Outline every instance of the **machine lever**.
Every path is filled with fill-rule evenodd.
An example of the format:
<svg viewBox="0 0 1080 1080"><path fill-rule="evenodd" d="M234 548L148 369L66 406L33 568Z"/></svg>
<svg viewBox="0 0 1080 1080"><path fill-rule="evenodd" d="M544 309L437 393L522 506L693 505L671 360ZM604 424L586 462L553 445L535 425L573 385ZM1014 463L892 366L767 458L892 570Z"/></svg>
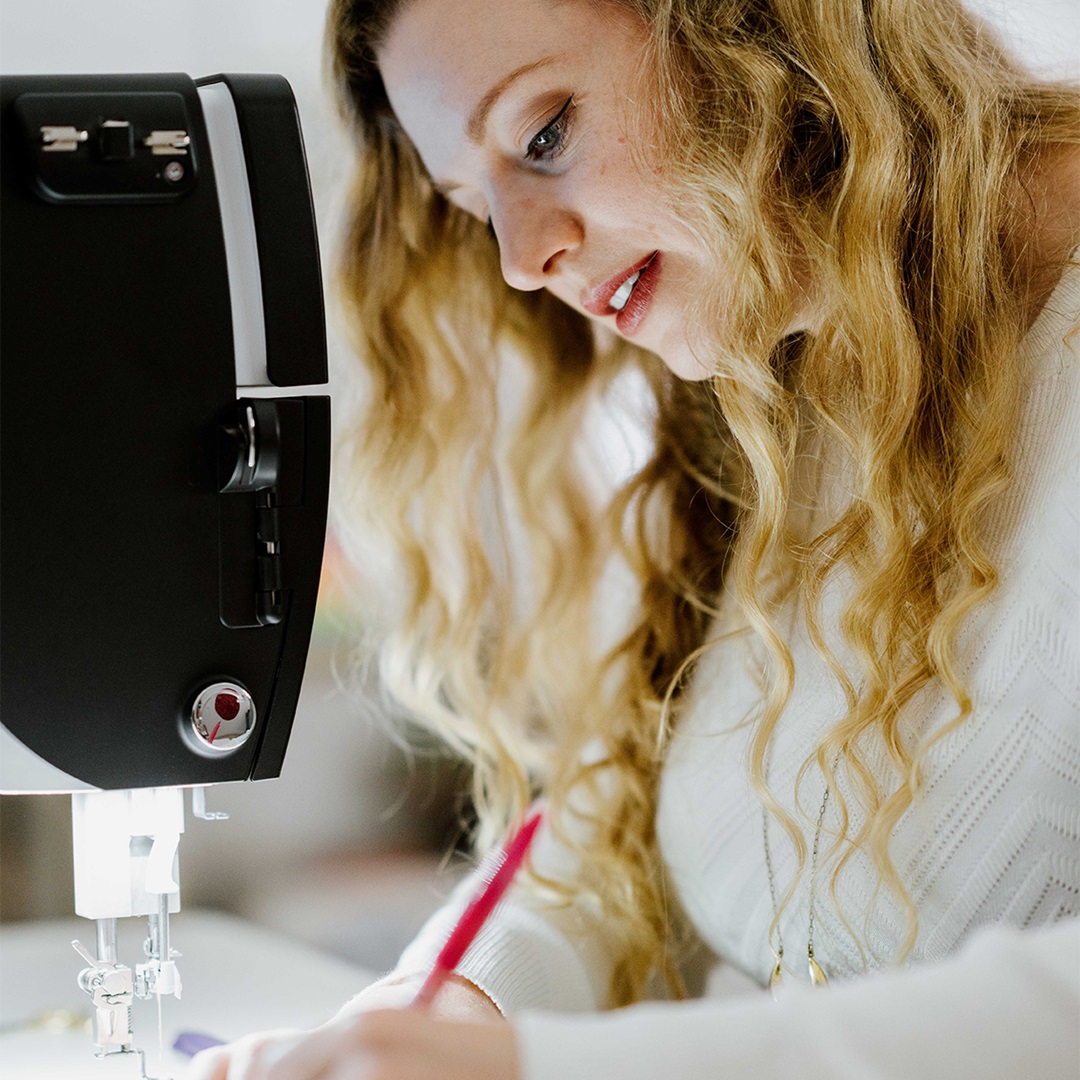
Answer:
<svg viewBox="0 0 1080 1080"><path fill-rule="evenodd" d="M206 787L192 787L191 794L192 815L199 819L209 821L222 820L228 820L230 815L226 812L214 811L207 811L206 806Z"/></svg>
<svg viewBox="0 0 1080 1080"><path fill-rule="evenodd" d="M87 963L91 968L97 968L103 965L76 939L71 941L72 946Z"/></svg>

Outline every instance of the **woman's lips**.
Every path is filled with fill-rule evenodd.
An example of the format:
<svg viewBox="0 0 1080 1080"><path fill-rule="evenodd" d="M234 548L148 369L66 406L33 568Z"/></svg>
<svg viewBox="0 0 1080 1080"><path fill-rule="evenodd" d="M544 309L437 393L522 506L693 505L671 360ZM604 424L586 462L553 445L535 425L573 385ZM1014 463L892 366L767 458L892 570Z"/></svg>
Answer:
<svg viewBox="0 0 1080 1080"><path fill-rule="evenodd" d="M658 283L661 267L661 257L659 252L655 252L646 263L624 306L616 315L616 327L623 336L629 337L634 334L647 313Z"/></svg>
<svg viewBox="0 0 1080 1080"><path fill-rule="evenodd" d="M644 270L659 259L659 252L652 252L624 270L588 290L581 302L583 308L591 314L601 317L620 314L619 309L611 307L611 300L628 279L640 272L641 276L634 288L635 293L645 275ZM629 305L628 301L620 311L625 311Z"/></svg>

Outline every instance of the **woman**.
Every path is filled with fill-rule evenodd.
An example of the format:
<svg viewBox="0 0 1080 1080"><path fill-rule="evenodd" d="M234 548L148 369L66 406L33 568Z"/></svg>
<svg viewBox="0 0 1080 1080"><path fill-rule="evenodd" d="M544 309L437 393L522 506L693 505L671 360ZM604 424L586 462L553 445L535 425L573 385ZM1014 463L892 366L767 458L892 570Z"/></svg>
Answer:
<svg viewBox="0 0 1080 1080"><path fill-rule="evenodd" d="M780 1076L1053 1076L1076 1067L1080 750L1077 589L1080 276L1080 94L1024 75L978 22L949 0L336 0L331 15L334 74L362 146L342 282L368 381L352 444L350 507L387 689L473 761L483 850L542 792L551 809L528 876L488 926L430 1015L378 1007L408 1002L468 893L452 898L390 974L317 1032L260 1035L199 1060L196 1077L545 1078ZM654 421L649 460L612 495L585 463L596 403L633 378L647 382ZM694 937L777 995L655 1004L594 1016L581 1014L656 996L659 973L677 995L681 948Z"/></svg>

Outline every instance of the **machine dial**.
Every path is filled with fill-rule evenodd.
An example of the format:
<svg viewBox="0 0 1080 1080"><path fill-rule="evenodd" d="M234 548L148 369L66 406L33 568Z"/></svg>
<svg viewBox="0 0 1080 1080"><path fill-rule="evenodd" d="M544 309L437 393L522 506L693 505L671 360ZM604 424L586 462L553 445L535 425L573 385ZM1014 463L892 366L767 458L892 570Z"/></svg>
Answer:
<svg viewBox="0 0 1080 1080"><path fill-rule="evenodd" d="M236 750L248 740L256 724L256 706L249 692L236 682L215 682L205 687L195 696L191 711L191 723L197 749L204 753L225 754Z"/></svg>

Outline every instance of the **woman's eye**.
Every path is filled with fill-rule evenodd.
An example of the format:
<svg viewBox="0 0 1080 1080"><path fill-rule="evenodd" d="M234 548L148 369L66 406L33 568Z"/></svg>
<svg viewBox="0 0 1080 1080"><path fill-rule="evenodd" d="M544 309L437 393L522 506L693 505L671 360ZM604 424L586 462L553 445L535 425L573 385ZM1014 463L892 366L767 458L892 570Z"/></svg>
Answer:
<svg viewBox="0 0 1080 1080"><path fill-rule="evenodd" d="M570 123L570 108L573 101L572 96L565 103L553 119L529 141L526 153L526 159L534 161L548 161L558 156L564 148Z"/></svg>

